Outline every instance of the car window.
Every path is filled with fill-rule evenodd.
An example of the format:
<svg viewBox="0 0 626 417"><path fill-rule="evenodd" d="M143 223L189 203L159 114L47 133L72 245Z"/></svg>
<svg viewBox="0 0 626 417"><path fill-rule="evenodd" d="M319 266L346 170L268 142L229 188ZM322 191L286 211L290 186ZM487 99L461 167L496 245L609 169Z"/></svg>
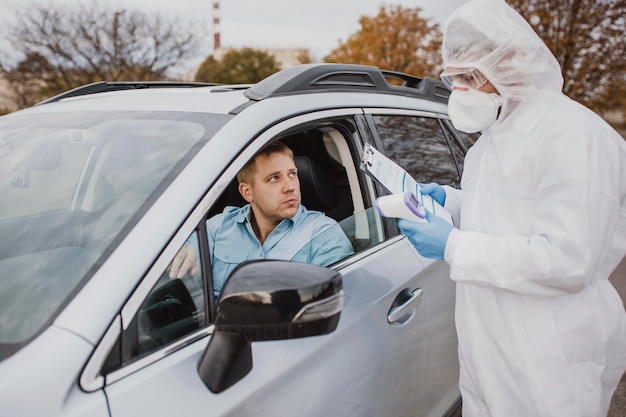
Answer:
<svg viewBox="0 0 626 417"><path fill-rule="evenodd" d="M141 357L161 347L186 336L207 325L208 317L205 299L206 292L202 279L202 266L196 262L197 270L187 272L183 278L170 277L171 264L159 279L143 302L139 309L135 323L137 327L137 340L130 342L137 346L136 356ZM181 250L190 251L196 251L198 240L197 232L193 232Z"/></svg>
<svg viewBox="0 0 626 417"><path fill-rule="evenodd" d="M456 133L459 137L463 143L466 148L467 149L471 148L476 142L480 136L480 133L476 132L477 133L468 133L456 130Z"/></svg>
<svg viewBox="0 0 626 417"><path fill-rule="evenodd" d="M0 236L9 237L0 240L0 275L13 278L3 289L0 307L0 343L19 345L26 342L49 324L62 307L106 260L116 245L140 218L142 214L201 148L229 118L222 115L199 115L195 113L141 112L85 112L26 113L5 116L0 123Z"/></svg>
<svg viewBox="0 0 626 417"><path fill-rule="evenodd" d="M462 169L462 151L449 135L445 135L438 120L434 118L407 116L385 115L375 115L373 118L386 155L399 164L420 183L436 182L442 185L460 186L460 177Z"/></svg>
<svg viewBox="0 0 626 417"><path fill-rule="evenodd" d="M12 204L2 205L0 212L0 220L71 208L74 194L81 176L81 172L92 150L92 146L80 146L64 140L60 137L64 132L56 130L49 132L48 142L43 143L39 141L26 141L16 150L16 154L21 153L21 157L15 158L16 164L0 167L0 177L10 180L10 187L3 187L3 202ZM55 194L50 194L45 191L52 187L56 190ZM35 194L44 198L31 198ZM73 161L68 164L64 161Z"/></svg>
<svg viewBox="0 0 626 417"><path fill-rule="evenodd" d="M376 245L384 240L384 233L381 218L377 211L372 207L348 217L331 228L316 236L301 249L298 252L291 260L293 261L306 262L312 252L329 240L329 236L344 235L348 238L355 254L362 252ZM321 266L327 266L340 261L353 254L345 254L347 255Z"/></svg>
<svg viewBox="0 0 626 417"><path fill-rule="evenodd" d="M350 256L357 250L372 246L382 240L382 228L367 218L368 213L364 212L354 215L355 211L362 212L365 199L359 178L354 131L344 128L351 120L343 119L321 122L315 121L274 137L290 148L293 153L301 191L301 205L306 209L306 222L297 222L296 231L292 234L289 222L283 224L271 234L263 245L249 237L253 232L240 227L231 227L236 222L241 222L248 213L248 209L240 210L247 203L240 195L236 178L229 178L229 183L207 214L206 228L208 241L208 259L206 264L211 266L214 292L217 299L227 278L236 267L246 260L264 258L290 260L324 266L333 264ZM347 226L344 231L341 226L331 226L339 221Z"/></svg>

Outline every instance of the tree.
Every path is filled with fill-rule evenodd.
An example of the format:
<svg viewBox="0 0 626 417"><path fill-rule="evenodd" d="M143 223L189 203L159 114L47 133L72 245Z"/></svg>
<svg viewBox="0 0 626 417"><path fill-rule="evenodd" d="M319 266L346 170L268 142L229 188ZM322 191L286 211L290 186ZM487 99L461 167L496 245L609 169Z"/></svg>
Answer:
<svg viewBox="0 0 626 417"><path fill-rule="evenodd" d="M9 83L9 89L11 90L13 100L17 108L24 108L36 103L45 97L54 95L57 87L54 79L48 79L54 70L46 59L41 55L37 53L30 53L11 71L3 71L3 76ZM46 81L50 82L49 86Z"/></svg>
<svg viewBox="0 0 626 417"><path fill-rule="evenodd" d="M195 81L200 81L224 84L242 84L255 83L280 70L275 58L267 52L250 48L244 48L230 50L218 61L212 54L199 67L195 77Z"/></svg>
<svg viewBox="0 0 626 417"><path fill-rule="evenodd" d="M193 57L200 44L200 36L188 25L183 25L176 19L167 19L159 14L150 15L140 11L122 10L112 11L96 0L91 4L79 3L73 6L58 3L45 6L32 4L17 13L17 18L9 36L12 46L23 55L24 59L13 68L5 68L4 73L15 89L29 89L28 97L21 100L20 107L30 105L46 97L92 82L121 80L130 81L161 80L166 79L169 70ZM27 85L17 85L24 81Z"/></svg>
<svg viewBox="0 0 626 417"><path fill-rule="evenodd" d="M298 63L301 64L308 64L313 62L308 49L301 49L298 54L297 59Z"/></svg>
<svg viewBox="0 0 626 417"><path fill-rule="evenodd" d="M607 96L620 97L618 108L625 102L624 89L626 75L626 0L509 0L509 4L519 12L527 20L553 53L560 64L564 78L564 92L569 96L599 111L608 110L607 106L617 106L614 101L610 102L606 100ZM621 85L621 93L611 89Z"/></svg>
<svg viewBox="0 0 626 417"><path fill-rule="evenodd" d="M359 21L361 29L349 37L347 41L332 51L330 55L323 59L327 62L350 63L377 66L386 70L401 72L417 75L426 75L437 76L441 64L440 51L442 35L437 24L420 16L421 8L404 8L400 6L390 6L389 9L382 6L375 17L362 16Z"/></svg>

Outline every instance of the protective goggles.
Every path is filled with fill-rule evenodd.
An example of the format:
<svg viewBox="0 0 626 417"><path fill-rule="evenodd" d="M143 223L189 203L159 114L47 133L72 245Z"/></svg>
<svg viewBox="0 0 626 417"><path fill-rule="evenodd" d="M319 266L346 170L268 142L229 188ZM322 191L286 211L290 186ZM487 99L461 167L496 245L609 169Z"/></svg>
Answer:
<svg viewBox="0 0 626 417"><path fill-rule="evenodd" d="M476 68L457 68L459 69L445 70L440 76L440 77L444 84L452 91L453 83L462 84L477 90L489 80Z"/></svg>

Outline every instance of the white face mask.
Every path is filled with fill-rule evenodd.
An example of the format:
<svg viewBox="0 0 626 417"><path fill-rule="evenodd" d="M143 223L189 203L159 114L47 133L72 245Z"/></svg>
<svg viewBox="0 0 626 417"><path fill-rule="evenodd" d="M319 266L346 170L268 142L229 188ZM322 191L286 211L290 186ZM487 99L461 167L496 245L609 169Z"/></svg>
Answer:
<svg viewBox="0 0 626 417"><path fill-rule="evenodd" d="M489 127L496 120L501 103L501 96L495 93L487 93L459 84L454 84L452 92L449 98L448 109L448 113L455 128L466 133L474 133Z"/></svg>

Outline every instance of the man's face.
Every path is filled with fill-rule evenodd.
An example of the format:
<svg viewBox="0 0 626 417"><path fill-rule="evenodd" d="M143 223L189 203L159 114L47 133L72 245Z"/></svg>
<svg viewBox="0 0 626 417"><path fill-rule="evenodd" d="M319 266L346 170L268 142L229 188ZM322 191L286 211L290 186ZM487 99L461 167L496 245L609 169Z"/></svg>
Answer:
<svg viewBox="0 0 626 417"><path fill-rule="evenodd" d="M292 217L296 214L301 202L300 185L295 164L291 156L284 153L273 153L268 156L259 156L256 162L256 166L250 183L241 183L238 188L246 201L250 203L257 221L269 221L277 224L284 219Z"/></svg>

